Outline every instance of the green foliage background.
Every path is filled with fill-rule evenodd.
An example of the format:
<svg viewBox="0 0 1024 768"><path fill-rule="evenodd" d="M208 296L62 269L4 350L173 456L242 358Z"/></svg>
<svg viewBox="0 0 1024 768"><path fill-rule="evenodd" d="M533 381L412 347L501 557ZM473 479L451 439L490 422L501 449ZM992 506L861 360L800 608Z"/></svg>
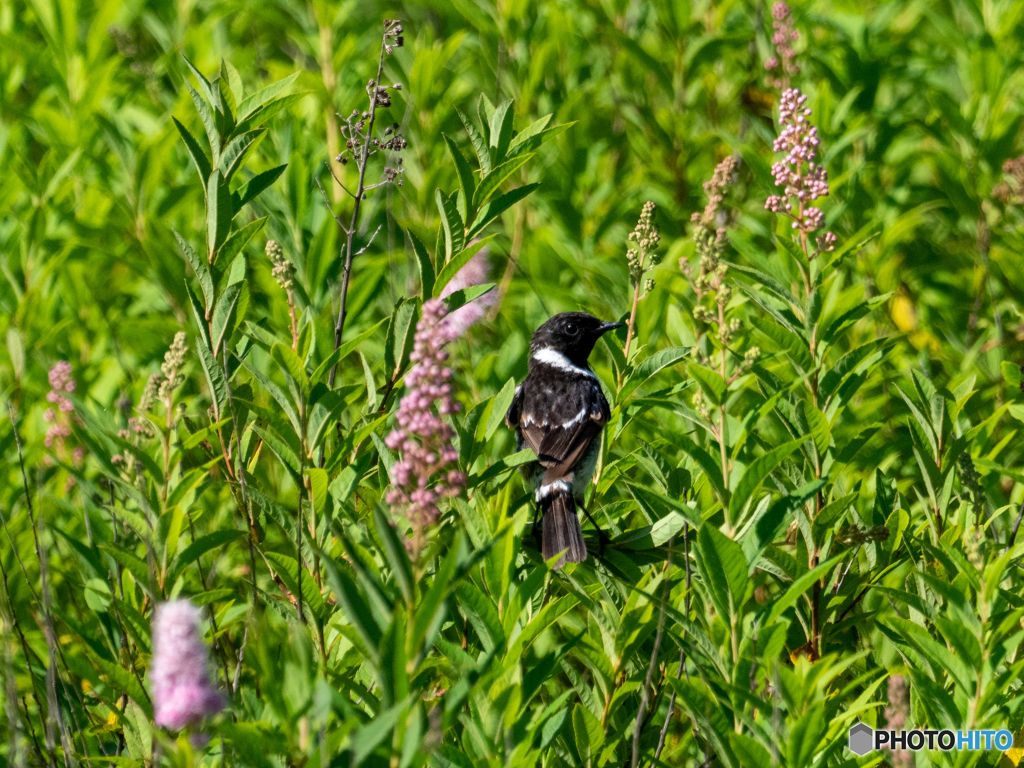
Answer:
<svg viewBox="0 0 1024 768"><path fill-rule="evenodd" d="M840 247L808 263L782 218L767 213L779 93L765 86L762 63L771 53L771 7L751 1L334 3L0 1L0 325L7 347L0 355L0 492L5 764L232 765L874 765L903 759L887 753L857 759L845 747L850 723L886 723L893 674L909 685L908 727L1011 729L1024 726L1021 570L1021 341L1024 337L1020 209L993 196L1005 161L1022 153L1023 5L1012 0L796 3L798 86L808 96L832 190L821 206ZM502 304L449 348L462 413L454 418L469 493L446 508L425 553L410 561L382 503L393 456L385 448L426 274L459 257L458 171L446 135L476 169L477 158L458 109L474 120L508 99L515 132L550 114L552 130L497 192L540 185L483 229ZM532 509L502 417L513 383L525 377L530 334L553 312L583 309L608 320L628 317L632 301L626 240L646 200L657 203L663 258L637 311L636 342L624 357L625 331L596 348L592 361L614 408L589 506L612 539L603 549L587 524L588 562L550 572L531 543ZM337 384L327 391L344 240L313 179L319 178L344 221L352 207L322 165L340 150L337 113L365 109L385 17L402 19L406 44L385 59L383 83L402 83L382 117L406 135L403 184L370 191L361 211L356 246L380 233L354 266ZM146 681L153 605L176 595L210 607L206 635L230 708L205 726L206 744L154 727ZM741 320L726 373L756 344L763 352L756 366L717 380L717 341L693 315L696 298L678 259L695 261L692 216L706 205L702 185L728 154L743 160L729 196L729 316ZM185 82L202 91L187 59L240 121L239 98L292 76L275 108L252 122L267 129L223 188L221 215L208 222L208 190L173 119L208 153L207 134ZM154 407L152 439L118 438L177 331L187 332L186 376L169 409ZM48 369L66 359L76 382L71 434L62 446L45 446ZM302 346L291 353L288 305L262 248L273 237L294 263ZM1019 752L931 753L917 764L1017 765ZM208 232L217 249L237 230L246 234L238 259L215 261L204 292ZM287 165L251 204L229 198L244 181ZM300 568L294 543L298 510L306 539ZM112 461L127 451L142 471ZM295 611L301 577L305 622ZM699 388L710 418L693 405ZM354 187L352 164L337 170Z"/></svg>

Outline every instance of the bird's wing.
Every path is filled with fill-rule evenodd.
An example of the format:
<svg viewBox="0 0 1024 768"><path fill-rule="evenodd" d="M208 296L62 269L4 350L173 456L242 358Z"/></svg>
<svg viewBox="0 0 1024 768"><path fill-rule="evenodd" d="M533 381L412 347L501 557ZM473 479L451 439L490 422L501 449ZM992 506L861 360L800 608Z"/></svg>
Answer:
<svg viewBox="0 0 1024 768"><path fill-rule="evenodd" d="M582 410L573 417L562 423L540 422L529 413L520 417L520 429L526 445L533 450L541 464L546 467L545 482L549 482L570 473L577 462L583 457L610 417L608 406L599 388L595 388L595 393L588 398Z"/></svg>
<svg viewBox="0 0 1024 768"><path fill-rule="evenodd" d="M523 385L521 384L516 387L512 401L505 415L505 424L510 429L516 429L519 425L523 399Z"/></svg>

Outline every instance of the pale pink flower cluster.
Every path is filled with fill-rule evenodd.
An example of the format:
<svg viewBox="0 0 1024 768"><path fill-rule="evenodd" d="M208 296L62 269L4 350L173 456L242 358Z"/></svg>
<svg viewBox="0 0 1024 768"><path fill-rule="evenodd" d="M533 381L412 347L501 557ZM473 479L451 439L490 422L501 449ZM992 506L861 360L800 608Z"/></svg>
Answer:
<svg viewBox="0 0 1024 768"><path fill-rule="evenodd" d="M426 530L439 518L438 501L443 498L457 496L465 482L465 475L454 468L459 455L452 445L454 429L442 418L458 412L459 404L452 399L451 370L444 365L449 357L443 347L457 337L457 326L446 321L447 308L441 299L425 301L415 335L415 345L410 357L413 364L405 379L408 390L399 405L396 428L385 439L387 447L402 454L392 469L392 487L386 495L386 503L402 508L413 529L413 535L407 546L417 554L425 543Z"/></svg>
<svg viewBox="0 0 1024 768"><path fill-rule="evenodd" d="M202 639L199 626L200 610L186 599L162 603L157 607L153 624L153 656L149 674L153 694L155 724L177 730L198 724L205 718L215 715L223 708L224 702L211 677L207 648Z"/></svg>
<svg viewBox="0 0 1024 768"><path fill-rule="evenodd" d="M799 34L794 28L791 11L788 5L780 0L772 6L773 30L772 43L775 47L776 55L769 58L764 65L767 74L765 83L770 87L783 89L788 87L790 77L798 73L799 69L795 62L796 54L792 46L799 38Z"/></svg>
<svg viewBox="0 0 1024 768"><path fill-rule="evenodd" d="M808 121L812 111L805 106L807 99L798 89L789 89L782 94L779 123L783 130L774 143L774 151L788 153L771 167L776 186L783 188L783 194L768 196L764 207L770 211L787 215L793 219L793 229L799 229L805 234L819 228L823 224L824 213L809 203L829 194L827 170L817 162L817 149L820 143L816 127ZM826 236L822 242L834 246L834 238Z"/></svg>
<svg viewBox="0 0 1024 768"><path fill-rule="evenodd" d="M456 336L461 336L473 325L483 319L489 310L494 307L497 300L497 292L493 290L447 314L445 321ZM491 265L486 249L482 249L457 273L441 292L441 297L444 298L456 291L483 284L488 281Z"/></svg>
<svg viewBox="0 0 1024 768"><path fill-rule="evenodd" d="M74 410L71 402L64 394L75 392L76 384L71 375L71 364L66 361L58 361L49 372L49 382L51 388L47 395L47 401L57 406L57 409L49 408L44 412L44 420L50 424L45 437L45 444L47 448L62 447L64 438L70 435L70 425L69 418L64 415Z"/></svg>
<svg viewBox="0 0 1024 768"><path fill-rule="evenodd" d="M43 416L45 421L49 424L44 441L45 446L53 451L61 458L65 457L67 448L66 440L71 434L71 420L74 407L67 394L75 392L76 383L72 376L71 364L67 361L58 361L49 372L49 383L51 388L47 395L47 401L55 406L46 409ZM72 460L77 466L85 457L85 448L78 446L71 451ZM75 483L74 477L69 476L65 484L65 491L71 490ZM52 464L53 458L48 454L44 460L48 466Z"/></svg>
<svg viewBox="0 0 1024 768"><path fill-rule="evenodd" d="M886 730L903 730L907 724L907 716L910 710L909 695L906 679L901 675L896 674L889 677L887 685L889 705L885 711L885 722L884 726ZM912 753L904 749L888 753L894 768L910 768L915 764Z"/></svg>

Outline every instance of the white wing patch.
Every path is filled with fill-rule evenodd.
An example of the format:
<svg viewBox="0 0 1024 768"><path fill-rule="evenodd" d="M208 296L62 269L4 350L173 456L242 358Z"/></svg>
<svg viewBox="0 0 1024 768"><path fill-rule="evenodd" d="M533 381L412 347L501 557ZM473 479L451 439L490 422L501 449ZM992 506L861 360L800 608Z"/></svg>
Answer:
<svg viewBox="0 0 1024 768"><path fill-rule="evenodd" d="M572 419L563 423L560 427L567 429L576 424L580 423L586 419L589 414L588 408L585 405Z"/></svg>

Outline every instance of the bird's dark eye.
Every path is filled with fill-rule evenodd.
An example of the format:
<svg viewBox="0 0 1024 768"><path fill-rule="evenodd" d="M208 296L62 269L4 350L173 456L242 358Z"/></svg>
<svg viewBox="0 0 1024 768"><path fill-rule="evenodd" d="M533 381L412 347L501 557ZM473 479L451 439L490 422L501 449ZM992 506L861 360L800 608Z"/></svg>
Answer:
<svg viewBox="0 0 1024 768"><path fill-rule="evenodd" d="M566 325L566 332L570 335L576 335L578 332L578 327L576 323L571 322Z"/></svg>

